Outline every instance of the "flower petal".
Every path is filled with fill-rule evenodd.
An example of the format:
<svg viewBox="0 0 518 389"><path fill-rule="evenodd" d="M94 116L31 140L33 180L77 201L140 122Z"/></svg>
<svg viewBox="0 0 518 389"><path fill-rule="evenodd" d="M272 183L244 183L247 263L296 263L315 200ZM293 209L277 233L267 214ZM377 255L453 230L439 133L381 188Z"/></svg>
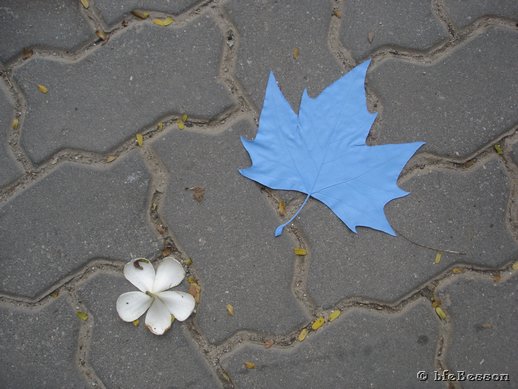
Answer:
<svg viewBox="0 0 518 389"><path fill-rule="evenodd" d="M182 321L186 320L190 316L194 309L195 305L195 301L194 297L190 294L183 292L169 291L165 291L157 294L159 298L167 307L169 311L177 320Z"/></svg>
<svg viewBox="0 0 518 389"><path fill-rule="evenodd" d="M151 307L146 315L145 322L146 327L155 335L161 335L171 327L172 322L172 318L170 313L166 306L163 302L158 299L154 299L154 301Z"/></svg>
<svg viewBox="0 0 518 389"><path fill-rule="evenodd" d="M138 258L131 261L127 263L124 267L124 275L128 281L129 281L140 290L144 292L153 290L152 289L155 276L155 271L150 261L146 259L142 258Z"/></svg>
<svg viewBox="0 0 518 389"><path fill-rule="evenodd" d="M154 282L153 288L153 292L157 293L158 292L164 291L173 287L179 285L185 276L185 272L180 262L173 257L170 256L163 259L163 261L159 264Z"/></svg>
<svg viewBox="0 0 518 389"><path fill-rule="evenodd" d="M135 291L120 295L116 303L116 308L118 313L122 320L129 322L133 321L139 318L150 306L153 300L153 298L141 292Z"/></svg>

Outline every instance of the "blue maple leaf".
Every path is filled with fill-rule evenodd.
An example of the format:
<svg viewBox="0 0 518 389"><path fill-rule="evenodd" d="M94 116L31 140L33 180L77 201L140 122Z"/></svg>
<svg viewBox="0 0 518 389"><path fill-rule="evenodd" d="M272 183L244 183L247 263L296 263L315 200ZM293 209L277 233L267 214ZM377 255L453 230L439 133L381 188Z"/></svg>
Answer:
<svg viewBox="0 0 518 389"><path fill-rule="evenodd" d="M391 200L409 194L397 186L397 179L402 169L423 142L369 146L365 142L372 124L377 114L367 111L364 83L366 72L370 61L366 61L329 86L316 98L310 98L305 90L302 96L298 117L293 111L277 85L274 75L270 73L256 137L253 141L240 138L252 161L252 167L240 170L241 174L248 178L273 189L298 191L308 195L301 206L289 221L279 226L275 231L275 236L279 236L287 224L291 223L311 197L325 204L355 233L357 226L365 226L396 236L384 213L384 205Z"/></svg>

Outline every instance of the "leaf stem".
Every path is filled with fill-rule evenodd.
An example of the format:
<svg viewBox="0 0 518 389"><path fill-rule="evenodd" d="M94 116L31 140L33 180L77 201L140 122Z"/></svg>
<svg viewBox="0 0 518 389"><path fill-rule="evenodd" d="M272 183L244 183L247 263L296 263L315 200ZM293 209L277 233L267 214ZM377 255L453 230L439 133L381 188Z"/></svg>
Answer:
<svg viewBox="0 0 518 389"><path fill-rule="evenodd" d="M277 227L274 234L276 238L282 234L284 228L294 220L308 201L311 195L309 194L307 194L307 196L302 204L291 218L285 223L284 223Z"/></svg>

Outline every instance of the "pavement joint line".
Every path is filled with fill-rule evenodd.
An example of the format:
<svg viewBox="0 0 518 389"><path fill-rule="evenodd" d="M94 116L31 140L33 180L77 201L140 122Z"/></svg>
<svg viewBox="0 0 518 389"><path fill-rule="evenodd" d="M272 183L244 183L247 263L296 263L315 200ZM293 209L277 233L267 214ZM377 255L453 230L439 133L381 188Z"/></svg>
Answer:
<svg viewBox="0 0 518 389"><path fill-rule="evenodd" d="M432 0L432 12L443 26L448 32L451 38L455 38L457 34L456 27L448 13L446 5L444 4L444 0Z"/></svg>
<svg viewBox="0 0 518 389"><path fill-rule="evenodd" d="M356 63L349 50L344 47L340 39L340 31L342 20L337 14L333 14L330 19L327 42L330 51L339 65L341 66L343 72L346 72L352 69L356 64ZM334 12L342 12L346 0L333 0L333 8Z"/></svg>

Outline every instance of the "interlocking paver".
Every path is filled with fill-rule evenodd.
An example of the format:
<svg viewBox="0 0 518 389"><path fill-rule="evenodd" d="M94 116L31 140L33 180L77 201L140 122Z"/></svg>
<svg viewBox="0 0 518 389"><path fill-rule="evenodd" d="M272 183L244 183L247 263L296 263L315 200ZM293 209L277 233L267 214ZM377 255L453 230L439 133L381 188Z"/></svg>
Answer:
<svg viewBox="0 0 518 389"><path fill-rule="evenodd" d="M82 301L87 306L93 322L93 332L87 360L107 388L220 388L219 382L203 358L201 353L185 328L186 323L174 322L172 327L164 336L155 336L144 328L145 316L141 317L138 329L131 323L123 322L118 316L115 306L116 301L120 294L137 289L122 277L122 271L119 275L109 274L101 274L93 277L80 287L79 294ZM186 290L185 285L177 287L177 290Z"/></svg>
<svg viewBox="0 0 518 389"><path fill-rule="evenodd" d="M168 169L171 178L161 213L180 245L193 260L196 271L200 278L202 289L201 303L195 320L211 342L219 342L238 330L251 330L279 334L286 333L307 319L304 315L291 290L294 256L292 250L293 243L285 236L273 240L273 230L280 222L255 183L241 176L236 169L250 165L248 157L239 140L240 135L249 135L254 125L241 121L219 135L203 134L173 131L163 137L158 138L153 147ZM186 189L197 186L205 188L205 195L201 204L194 200L192 191ZM232 304L236 313L231 318L226 311L226 304Z"/></svg>
<svg viewBox="0 0 518 389"><path fill-rule="evenodd" d="M342 12L340 39L345 48L349 49L356 61L364 58L379 48L385 46L395 46L407 49L424 50L443 40L448 38L448 33L432 12L431 3L414 0L395 1L385 0L354 0L345 2Z"/></svg>
<svg viewBox="0 0 518 389"><path fill-rule="evenodd" d="M0 61L6 61L15 56L25 47L39 47L68 50L73 50L94 39L95 35L81 11L81 5L79 1L67 0L31 0L30 4L16 0L3 0L0 6L0 53Z"/></svg>
<svg viewBox="0 0 518 389"><path fill-rule="evenodd" d="M239 34L239 44L236 65L236 77L243 86L248 97L255 103L256 107L261 107L269 71L273 71L285 95L297 112L301 94L306 87L310 95L314 96L340 76L340 70L327 45L327 37L332 10L330 4L308 0L270 1L246 2L239 0L229 1L226 9ZM299 51L298 58L294 58L293 51L296 47Z"/></svg>
<svg viewBox="0 0 518 389"><path fill-rule="evenodd" d="M517 32L507 28L490 28L437 59L431 64L420 64L398 59L388 59L383 61L368 73L368 82L374 93L380 98L383 108L375 128L379 135L377 143L396 143L419 140L428 142L420 151L428 151L439 155L465 158L498 136L511 129L518 119L518 105L516 97L518 90L518 76L510 70L518 60L518 52L516 48Z"/></svg>
<svg viewBox="0 0 518 389"><path fill-rule="evenodd" d="M518 166L518 142L514 144L513 144L510 152L511 158L514 163L514 164Z"/></svg>
<svg viewBox="0 0 518 389"><path fill-rule="evenodd" d="M315 203L302 212L297 223L301 228L310 248L308 289L310 294L320 305L331 306L343 298L360 297L391 302L399 300L456 262L476 264L486 266L501 266L518 255L518 245L512 238L506 226L506 209L510 191L509 180L505 175L503 163L494 159L465 173L445 169L421 171L400 186L412 193L408 196L390 203L385 208L390 224L400 233L415 242L427 246L465 252L466 256L443 253L441 263L435 264L436 251L417 246L401 237L393 237L370 229L360 228L355 235L324 206Z"/></svg>
<svg viewBox="0 0 518 389"><path fill-rule="evenodd" d="M49 175L5 203L0 207L0 229L2 237L0 241L1 291L24 296L35 296L70 273L86 264L89 259L102 258L129 259L153 254L160 246L158 237L147 222L147 212L146 208L150 176L140 157L134 152L110 166L108 169L83 166L65 162Z"/></svg>
<svg viewBox="0 0 518 389"><path fill-rule="evenodd" d="M20 176L23 172L21 166L17 163L13 154L10 150L7 143L8 139L7 138L9 128L12 124L12 121L15 116L15 111L11 100L8 96L6 90L6 86L2 79L0 81L0 187L7 184Z"/></svg>
<svg viewBox="0 0 518 389"><path fill-rule="evenodd" d="M464 27L479 18L485 16L496 16L514 19L518 19L518 3L513 0L501 0L497 1L487 0L472 0L468 2L461 0L445 0L446 11L456 25L460 27Z"/></svg>
<svg viewBox="0 0 518 389"><path fill-rule="evenodd" d="M115 0L93 0L93 5L100 13L107 24L112 25L121 20L123 16L135 9L151 11L159 11L168 13L177 14L182 12L199 1L200 0L126 0L122 2Z"/></svg>
<svg viewBox="0 0 518 389"><path fill-rule="evenodd" d="M25 118L22 136L22 143L30 157L38 163L60 149L66 147L105 153L130 137L145 126L150 125L166 115L185 113L201 119L209 119L231 106L232 101L223 85L218 82L218 69L223 36L209 16L201 16L185 26L158 27L152 24L136 25L113 37L107 43L80 60L72 63L40 58L29 61L15 71L16 80L21 86L28 102L28 110ZM49 90L48 94L41 94L36 87L36 83L45 85Z"/></svg>
<svg viewBox="0 0 518 389"><path fill-rule="evenodd" d="M0 386L5 389L34 388L85 388L89 387L76 366L76 353L80 321L75 315L73 309L64 298L60 298L43 307L31 308L20 308L9 305L0 305L0 315L2 319L0 329Z"/></svg>
<svg viewBox="0 0 518 389"><path fill-rule="evenodd" d="M239 347L221 362L238 387L249 388L353 387L358 388L380 388L443 387L441 383L432 381L419 382L415 376L419 370L432 371L434 366L434 358L438 333L436 319L429 303L423 299L400 313L389 315L385 313L354 308L326 327L311 335L302 343L295 345L289 349L273 348L267 350L261 345L247 345ZM245 361L255 362L256 369L246 369L243 365Z"/></svg>
<svg viewBox="0 0 518 389"><path fill-rule="evenodd" d="M450 370L470 373L510 374L510 382L493 380L489 382L463 382L463 388L508 388L513 387L518 369L518 341L516 324L518 320L518 312L516 308L518 297L518 275L514 274L510 279L500 282L495 282L486 278L472 275L467 275L451 280L439 289L437 293L451 324L451 329L449 345L446 354L446 365Z"/></svg>

